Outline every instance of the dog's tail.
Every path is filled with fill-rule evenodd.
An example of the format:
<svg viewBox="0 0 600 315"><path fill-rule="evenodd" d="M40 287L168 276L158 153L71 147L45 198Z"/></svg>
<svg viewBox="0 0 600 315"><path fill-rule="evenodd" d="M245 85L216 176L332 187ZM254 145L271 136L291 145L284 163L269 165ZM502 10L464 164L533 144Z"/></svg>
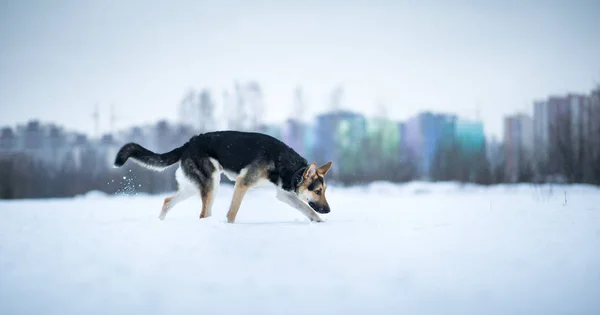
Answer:
<svg viewBox="0 0 600 315"><path fill-rule="evenodd" d="M140 145L135 143L128 143L121 148L118 152L114 164L115 167L119 167L125 164L126 161L130 158L135 162L140 165L147 168L160 171L179 161L183 152L189 144L187 143L180 147L176 148L169 152L161 154L158 154L146 149Z"/></svg>

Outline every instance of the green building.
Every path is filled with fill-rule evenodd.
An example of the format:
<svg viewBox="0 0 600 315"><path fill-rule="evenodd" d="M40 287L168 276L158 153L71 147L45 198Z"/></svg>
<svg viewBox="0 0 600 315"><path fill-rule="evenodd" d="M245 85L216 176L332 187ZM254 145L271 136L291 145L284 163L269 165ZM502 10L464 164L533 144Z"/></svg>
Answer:
<svg viewBox="0 0 600 315"><path fill-rule="evenodd" d="M364 160L361 153L366 135L366 121L363 115L345 118L341 119L338 124L335 136L335 142L336 150L338 153L338 174L341 176L345 176L353 174L360 170L365 161Z"/></svg>
<svg viewBox="0 0 600 315"><path fill-rule="evenodd" d="M454 135L457 144L461 152L466 156L471 156L475 155L484 151L485 141L483 126L482 122L464 120L458 119L455 124L455 131Z"/></svg>

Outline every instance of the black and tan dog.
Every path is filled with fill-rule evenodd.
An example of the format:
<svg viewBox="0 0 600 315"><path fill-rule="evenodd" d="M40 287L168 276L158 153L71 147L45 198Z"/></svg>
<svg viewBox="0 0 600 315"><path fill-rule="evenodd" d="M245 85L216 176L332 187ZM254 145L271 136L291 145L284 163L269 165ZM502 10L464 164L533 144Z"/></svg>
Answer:
<svg viewBox="0 0 600 315"><path fill-rule="evenodd" d="M277 189L277 198L298 210L312 221L323 222L318 213L329 213L330 209L325 197L326 186L324 178L333 163L331 161L319 167L314 162L310 164L294 150L274 137L259 133L232 131L219 131L201 134L193 137L186 143L165 154L156 154L135 143L126 144L118 151L114 165L119 168L129 159L150 169L161 170L179 162L176 178L179 186L178 191L174 196L165 199L159 218L164 219L170 209L180 202L199 193L203 202L200 218L209 217L222 172L235 183L234 193L227 217L229 224L234 222L243 198L249 189L264 183L273 184Z"/></svg>

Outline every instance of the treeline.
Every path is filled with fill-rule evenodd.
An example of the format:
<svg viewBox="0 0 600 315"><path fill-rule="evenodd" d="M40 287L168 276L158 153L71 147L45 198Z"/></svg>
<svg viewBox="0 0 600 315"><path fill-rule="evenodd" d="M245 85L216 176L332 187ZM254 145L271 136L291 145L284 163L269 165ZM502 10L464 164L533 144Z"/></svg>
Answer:
<svg viewBox="0 0 600 315"><path fill-rule="evenodd" d="M71 197L93 191L99 191L109 194L127 194L146 193L153 194L176 190L176 183L174 179L174 168L168 169L163 172L151 172L135 164L128 164L126 168L112 169L105 166L99 171L92 168L76 168L66 160L62 168L53 168L25 153L9 154L0 156L0 199L49 198ZM98 159L93 158L83 162L93 162Z"/></svg>
<svg viewBox="0 0 600 315"><path fill-rule="evenodd" d="M112 164L119 147L127 142L136 142L156 152L165 152L186 141L195 133L191 128L180 125L171 125L163 120L150 128L133 127L125 133L120 141L115 141L110 135L95 141L83 141L70 145L64 140L65 146L60 148L44 146L0 152L0 199L71 197L93 191L99 191L109 194L125 194L146 193L153 194L176 190L177 186L174 177L175 168L169 168L162 172L152 172L132 162L121 168L114 168ZM49 159L56 151L63 152L58 160ZM38 141L43 145L45 139Z"/></svg>

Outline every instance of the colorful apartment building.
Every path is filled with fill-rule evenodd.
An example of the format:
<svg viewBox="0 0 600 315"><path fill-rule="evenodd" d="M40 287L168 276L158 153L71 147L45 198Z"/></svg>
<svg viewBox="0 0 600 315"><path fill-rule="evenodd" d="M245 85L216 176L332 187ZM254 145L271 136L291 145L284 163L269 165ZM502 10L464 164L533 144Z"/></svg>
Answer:
<svg viewBox="0 0 600 315"><path fill-rule="evenodd" d="M424 112L408 120L405 125L405 133L406 147L415 160L419 176L425 179L430 178L432 166L437 152L442 147L451 144L454 138L456 118L456 115L439 114L428 112Z"/></svg>
<svg viewBox="0 0 600 315"><path fill-rule="evenodd" d="M527 164L532 162L534 146L533 120L528 116L524 114L519 114L510 116L504 118L504 142L505 174L510 182L514 182L518 181L520 173L524 171Z"/></svg>

